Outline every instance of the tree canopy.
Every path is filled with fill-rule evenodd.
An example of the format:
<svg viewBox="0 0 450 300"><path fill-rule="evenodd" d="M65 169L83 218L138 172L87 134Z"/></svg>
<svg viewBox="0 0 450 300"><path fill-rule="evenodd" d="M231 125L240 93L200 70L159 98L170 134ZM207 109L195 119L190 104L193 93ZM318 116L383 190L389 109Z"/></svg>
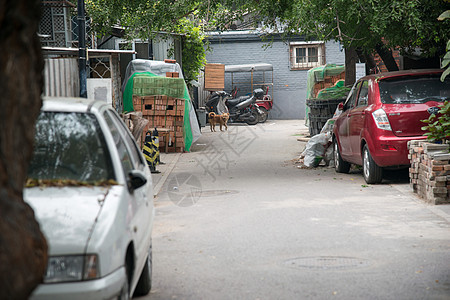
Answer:
<svg viewBox="0 0 450 300"><path fill-rule="evenodd" d="M86 0L87 9L93 19L96 31L106 33L111 26L120 25L126 29L129 37L150 38L156 31L163 31L187 34L187 40L199 44L203 38L203 32L211 28L222 30L234 20L241 18L244 13L250 13L266 27L284 34L300 34L309 39L330 40L340 41L346 49L352 47L366 53L372 53L376 48L379 52L383 48L400 48L404 54L413 53L416 48L421 48L424 56L444 55L446 42L450 34L449 19L440 22L436 19L444 11L450 8L449 0L280 0L210 0L206 1L184 0ZM196 62L188 64L196 67L204 61L204 53L196 56ZM202 51L199 47L195 47L196 51Z"/></svg>
<svg viewBox="0 0 450 300"><path fill-rule="evenodd" d="M450 7L449 1L437 0L359 0L355 1L345 0L295 0L295 5L283 15L283 22L287 24L286 30L290 32L300 32L310 37L314 36L326 40L334 39L343 43L345 47L361 48L367 51L374 49L383 40L386 46L391 48L398 47L405 53L412 53L416 47L422 48L424 55L432 56L443 53L447 38L450 34L449 22L440 22L436 19L445 9Z"/></svg>

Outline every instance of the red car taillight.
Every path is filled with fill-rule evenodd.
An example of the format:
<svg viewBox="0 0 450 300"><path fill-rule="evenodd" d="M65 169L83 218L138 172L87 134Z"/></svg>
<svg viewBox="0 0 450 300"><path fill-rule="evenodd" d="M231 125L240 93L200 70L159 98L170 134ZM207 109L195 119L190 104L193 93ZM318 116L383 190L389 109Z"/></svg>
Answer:
<svg viewBox="0 0 450 300"><path fill-rule="evenodd" d="M395 146L387 144L381 144L380 147L381 145L381 149L389 151L397 151L397 148Z"/></svg>
<svg viewBox="0 0 450 300"><path fill-rule="evenodd" d="M380 108L372 113L372 115L376 124L376 126L380 129L385 130L392 131L391 126L389 122L389 120L384 110Z"/></svg>

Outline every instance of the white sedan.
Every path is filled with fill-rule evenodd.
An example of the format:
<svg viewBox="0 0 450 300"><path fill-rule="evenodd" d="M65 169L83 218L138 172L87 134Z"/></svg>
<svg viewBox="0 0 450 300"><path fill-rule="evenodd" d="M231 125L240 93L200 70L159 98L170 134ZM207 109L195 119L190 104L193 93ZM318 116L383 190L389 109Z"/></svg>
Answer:
<svg viewBox="0 0 450 300"><path fill-rule="evenodd" d="M28 178L24 192L25 201L33 208L49 246L49 260L43 284L39 285L32 295L32 299L129 299L133 294L144 295L151 290L152 260L151 235L154 217L153 192L150 170L131 134L115 111L104 102L75 98L44 99L43 106L36 125L34 155L29 167Z"/></svg>

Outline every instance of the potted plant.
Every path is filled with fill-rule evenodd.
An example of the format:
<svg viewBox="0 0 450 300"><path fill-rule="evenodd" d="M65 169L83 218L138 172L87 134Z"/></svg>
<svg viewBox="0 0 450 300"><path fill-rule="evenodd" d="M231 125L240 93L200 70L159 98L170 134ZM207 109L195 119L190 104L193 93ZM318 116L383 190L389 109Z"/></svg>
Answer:
<svg viewBox="0 0 450 300"><path fill-rule="evenodd" d="M440 111L439 109L438 114L431 114L429 118L421 121L428 125L422 127L422 130L426 131L425 136L427 136L427 140L434 143L450 144L450 101L446 101L441 105L439 105Z"/></svg>

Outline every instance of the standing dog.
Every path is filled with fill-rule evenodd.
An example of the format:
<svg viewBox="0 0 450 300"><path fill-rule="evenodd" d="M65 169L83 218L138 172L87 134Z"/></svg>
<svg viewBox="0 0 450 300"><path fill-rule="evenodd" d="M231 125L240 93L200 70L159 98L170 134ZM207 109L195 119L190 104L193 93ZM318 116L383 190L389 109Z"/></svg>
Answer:
<svg viewBox="0 0 450 300"><path fill-rule="evenodd" d="M225 113L221 115L218 115L213 112L211 112L207 115L209 116L209 120L211 132L215 131L215 125L218 124L220 125L220 129L222 132L222 126L226 127L225 128L226 131L227 129L227 124L229 117L229 113Z"/></svg>

